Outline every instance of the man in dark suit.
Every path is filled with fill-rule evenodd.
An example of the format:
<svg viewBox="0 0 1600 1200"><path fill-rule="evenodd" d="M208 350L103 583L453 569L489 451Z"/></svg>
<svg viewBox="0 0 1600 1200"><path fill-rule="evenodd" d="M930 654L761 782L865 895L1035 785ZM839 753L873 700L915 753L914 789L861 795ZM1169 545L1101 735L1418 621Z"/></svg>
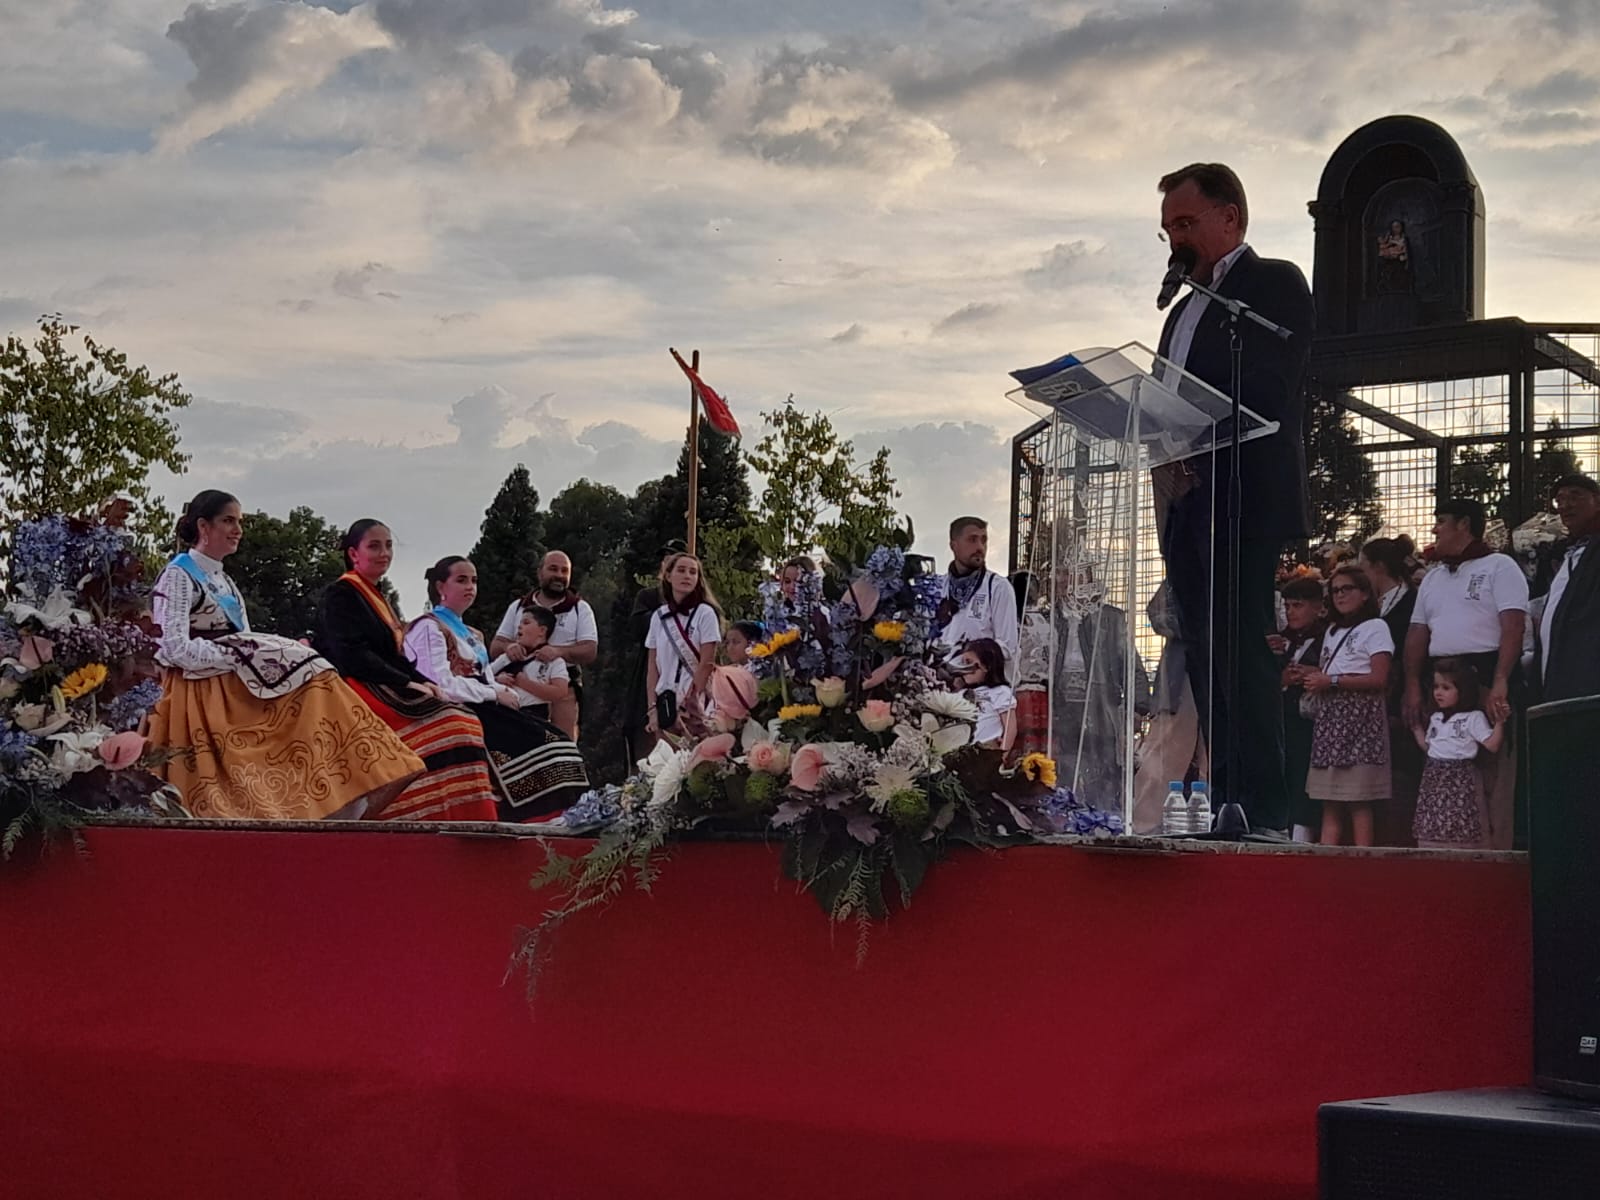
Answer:
<svg viewBox="0 0 1600 1200"><path fill-rule="evenodd" d="M1241 802L1254 828L1285 829L1288 817L1278 672L1265 637L1275 629L1274 575L1284 542L1310 534L1303 432L1303 376L1309 356L1315 311L1304 275L1292 262L1261 258L1244 242L1249 212L1243 188L1232 169L1215 163L1189 165L1160 179L1162 228L1175 253L1192 257L1191 277L1293 332L1287 342L1245 319L1238 324L1243 347L1241 405L1280 426L1275 434L1245 443L1240 452L1241 524L1239 545L1233 546L1228 521L1228 452L1158 468L1155 479L1161 544L1186 640L1186 656L1201 719L1211 745L1215 789L1223 800ZM1171 311L1162 332L1158 353L1225 394L1232 392L1231 323L1224 308L1192 290ZM1234 554L1239 562L1239 713L1229 713L1227 668L1233 615L1228 611L1228 579ZM1237 731L1242 779L1228 779L1227 747Z"/></svg>
<svg viewBox="0 0 1600 1200"><path fill-rule="evenodd" d="M1584 475L1570 475L1558 480L1552 489L1554 504L1570 536L1547 597L1538 628L1537 660L1541 678L1540 699L1546 702L1600 694L1600 547L1600 484Z"/></svg>

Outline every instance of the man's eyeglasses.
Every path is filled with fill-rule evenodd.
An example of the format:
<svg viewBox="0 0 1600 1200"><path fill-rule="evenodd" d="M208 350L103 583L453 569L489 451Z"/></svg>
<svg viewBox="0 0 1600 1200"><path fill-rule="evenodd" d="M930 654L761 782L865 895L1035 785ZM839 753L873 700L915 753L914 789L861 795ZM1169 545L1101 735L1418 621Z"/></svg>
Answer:
<svg viewBox="0 0 1600 1200"><path fill-rule="evenodd" d="M1192 216L1179 218L1168 224L1163 224L1161 231L1157 235L1160 241L1164 243L1169 242L1169 236L1185 235L1197 225L1202 217L1224 205L1219 203L1211 206Z"/></svg>

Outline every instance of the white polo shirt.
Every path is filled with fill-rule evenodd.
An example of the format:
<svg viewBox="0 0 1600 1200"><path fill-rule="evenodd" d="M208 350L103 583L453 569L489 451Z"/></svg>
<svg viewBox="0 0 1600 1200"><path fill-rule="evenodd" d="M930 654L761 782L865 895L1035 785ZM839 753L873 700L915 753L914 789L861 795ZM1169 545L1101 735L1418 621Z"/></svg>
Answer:
<svg viewBox="0 0 1600 1200"><path fill-rule="evenodd" d="M1423 576L1411 624L1428 626L1430 637L1428 652L1431 658L1496 651L1500 644L1500 614L1512 611L1527 612L1529 604L1528 582L1519 565L1507 555L1497 553L1464 562L1454 568L1438 566Z"/></svg>
<svg viewBox="0 0 1600 1200"><path fill-rule="evenodd" d="M592 608L587 601L579 599L573 607L556 615L556 625L548 639L548 645L559 647L587 641L598 641L596 622ZM515 642L518 633L523 602L520 597L510 604L495 635Z"/></svg>

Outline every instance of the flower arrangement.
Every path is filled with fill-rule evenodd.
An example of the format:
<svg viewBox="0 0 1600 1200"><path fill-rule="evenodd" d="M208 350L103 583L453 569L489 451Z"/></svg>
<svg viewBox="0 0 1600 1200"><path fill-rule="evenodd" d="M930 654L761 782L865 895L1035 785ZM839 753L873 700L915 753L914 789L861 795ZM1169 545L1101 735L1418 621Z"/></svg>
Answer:
<svg viewBox="0 0 1600 1200"><path fill-rule="evenodd" d="M161 760L138 730L162 693L154 677L155 642L141 625L140 566L129 535L113 520L51 517L19 524L13 532L8 595L0 616L0 858L9 857L29 831L47 834L73 829L81 811L143 805L171 791L145 769Z"/></svg>
<svg viewBox="0 0 1600 1200"><path fill-rule="evenodd" d="M1090 807L1057 785L1054 761L1031 754L1013 768L999 749L972 744L979 711L971 699L945 689L929 662L933 612L942 596L938 590L901 579L903 553L879 551L868 561L867 584L845 595L826 624L812 621L804 602L782 614L793 622L755 658L761 677L750 697L750 671L719 667L712 684L719 720L719 732L697 741L663 740L625 783L589 793L561 819L569 832L597 835L594 847L580 859L550 848L533 886L560 889L563 898L535 928L526 929L516 958L534 984L555 930L579 913L603 904L621 891L629 877L647 891L659 874L659 854L672 837L703 827L783 838L782 870L836 922L856 925L858 958L864 955L872 922L908 905L930 868L952 844L997 847L1061 832L1094 836L1122 832L1120 817ZM768 607L769 629L779 616Z"/></svg>

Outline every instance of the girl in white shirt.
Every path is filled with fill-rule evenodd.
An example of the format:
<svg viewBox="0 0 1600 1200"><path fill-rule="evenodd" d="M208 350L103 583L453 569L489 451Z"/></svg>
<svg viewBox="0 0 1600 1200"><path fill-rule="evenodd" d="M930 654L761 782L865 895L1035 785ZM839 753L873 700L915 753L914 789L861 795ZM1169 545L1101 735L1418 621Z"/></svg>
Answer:
<svg viewBox="0 0 1600 1200"><path fill-rule="evenodd" d="M1317 697L1313 727L1311 764L1306 783L1307 796L1322 802L1321 844L1373 846L1375 804L1391 797L1390 747L1386 697L1394 646L1388 626L1379 615L1378 599L1369 576L1361 568L1347 563L1336 568L1328 582L1332 613L1317 668L1302 668L1298 678L1307 692Z"/></svg>
<svg viewBox="0 0 1600 1200"><path fill-rule="evenodd" d="M1432 667L1432 695L1436 708L1426 730L1413 729L1418 742L1427 754L1413 827L1419 848L1483 849L1490 847L1484 820L1485 804L1481 775L1475 763L1480 745L1492 753L1499 750L1504 736L1504 723L1491 725L1479 706L1479 682L1472 665L1462 660L1442 657Z"/></svg>
<svg viewBox="0 0 1600 1200"><path fill-rule="evenodd" d="M995 639L981 638L967 642L952 663L955 683L978 706L979 716L972 740L978 745L1009 752L1016 736L1016 697L1006 678L1004 667L1004 651Z"/></svg>
<svg viewBox="0 0 1600 1200"><path fill-rule="evenodd" d="M704 707L707 683L715 666L715 654L722 637L718 611L696 556L675 552L663 562L660 575L661 604L652 616L645 642L647 651L646 728L651 735L672 732L698 737L707 732Z"/></svg>

